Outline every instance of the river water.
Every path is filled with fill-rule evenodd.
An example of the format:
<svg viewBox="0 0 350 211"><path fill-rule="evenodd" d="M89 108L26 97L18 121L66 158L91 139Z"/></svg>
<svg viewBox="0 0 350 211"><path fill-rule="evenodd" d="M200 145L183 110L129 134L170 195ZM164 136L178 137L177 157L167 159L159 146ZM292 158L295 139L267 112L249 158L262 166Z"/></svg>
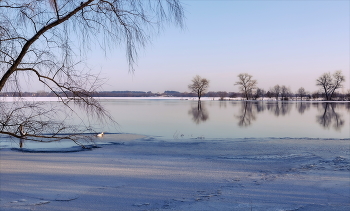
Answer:
<svg viewBox="0 0 350 211"><path fill-rule="evenodd" d="M248 138L252 137L256 138L275 137L280 138L284 137L301 138L349 138L350 132L350 103L296 102L256 101L247 102L243 101L202 101L200 105L194 100L159 100L155 99L151 100L146 100L125 99L121 100L103 100L102 102L111 113L120 126L118 130L106 132L115 132L134 133L152 136L159 136L167 139L178 138Z"/></svg>
<svg viewBox="0 0 350 211"><path fill-rule="evenodd" d="M282 139L286 138L299 139L350 139L350 102L328 102L288 101L284 102L268 101L222 101L205 98L200 104L194 99L170 98L106 98L100 100L118 124L92 124L96 131L105 132L106 138L113 139L113 134L120 133L127 133L145 135L153 139L160 140L185 141L191 139L203 139L210 140L225 139L240 140L249 138L258 139ZM74 146L74 142L48 143L25 143L24 148L68 148ZM18 148L19 146L17 142L2 135L0 144L1 148ZM49 103L58 103L50 101Z"/></svg>

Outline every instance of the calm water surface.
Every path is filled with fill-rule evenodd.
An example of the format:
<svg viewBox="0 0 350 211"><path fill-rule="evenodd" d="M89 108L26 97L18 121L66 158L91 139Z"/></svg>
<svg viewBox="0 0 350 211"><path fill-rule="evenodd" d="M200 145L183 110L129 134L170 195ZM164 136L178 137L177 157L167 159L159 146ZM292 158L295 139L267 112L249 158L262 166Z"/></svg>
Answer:
<svg viewBox="0 0 350 211"><path fill-rule="evenodd" d="M177 140L202 139L251 138L316 138L325 139L329 138L342 139L350 139L350 102L333 102L329 103L321 102L294 102L258 101L214 101L210 100L202 101L200 106L196 100L164 99L101 99L101 103L109 110L119 125L93 125L98 131L107 133L106 140L113 139L113 133L130 133L150 136L161 140L166 139ZM48 144L26 142L25 147L29 149L44 148L69 148L75 145L72 141L62 141ZM3 136L0 136L1 141L0 146L5 148L12 147L19 148L18 143Z"/></svg>
<svg viewBox="0 0 350 211"><path fill-rule="evenodd" d="M197 101L191 100L146 100L125 99L121 100L103 100L102 102L121 126L116 130L110 128L108 132L113 132L134 133L155 136L160 136L167 139L196 138L227 138L262 137L323 138L350 138L350 103L291 102L259 101L260 102L228 101L202 101L199 108ZM103 131L104 127L99 129Z"/></svg>

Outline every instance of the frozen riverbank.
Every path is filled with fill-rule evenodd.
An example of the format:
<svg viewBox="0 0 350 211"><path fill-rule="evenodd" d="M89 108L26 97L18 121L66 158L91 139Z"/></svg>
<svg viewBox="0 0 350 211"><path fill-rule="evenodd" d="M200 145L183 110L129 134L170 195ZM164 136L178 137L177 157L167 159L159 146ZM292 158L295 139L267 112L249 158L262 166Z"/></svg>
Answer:
<svg viewBox="0 0 350 211"><path fill-rule="evenodd" d="M178 142L147 139L116 140L117 145L108 145L94 150L70 153L25 153L5 149L1 149L0 210L350 210L350 159L349 140L313 139L239 139L208 140L194 139Z"/></svg>

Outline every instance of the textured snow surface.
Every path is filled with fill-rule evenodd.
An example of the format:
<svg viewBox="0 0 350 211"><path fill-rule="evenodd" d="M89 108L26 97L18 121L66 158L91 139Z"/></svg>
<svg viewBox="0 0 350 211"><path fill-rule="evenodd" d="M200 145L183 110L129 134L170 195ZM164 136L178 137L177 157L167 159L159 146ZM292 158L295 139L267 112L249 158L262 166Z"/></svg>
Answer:
<svg viewBox="0 0 350 211"><path fill-rule="evenodd" d="M28 153L4 149L0 150L1 161L0 188L0 210L240 210L261 210L265 211L296 210L300 211L333 210L350 210L350 158L349 140L313 139L272 139L210 140L164 141L151 139L123 140L122 144L108 145L89 151L66 153Z"/></svg>

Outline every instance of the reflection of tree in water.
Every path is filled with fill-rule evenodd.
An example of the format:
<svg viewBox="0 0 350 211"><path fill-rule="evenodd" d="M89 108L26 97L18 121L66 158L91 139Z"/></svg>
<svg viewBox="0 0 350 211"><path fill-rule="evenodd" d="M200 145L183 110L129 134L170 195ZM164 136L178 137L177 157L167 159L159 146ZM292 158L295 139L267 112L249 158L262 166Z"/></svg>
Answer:
<svg viewBox="0 0 350 211"><path fill-rule="evenodd" d="M287 102L276 102L272 103L267 103L267 110L271 111L275 116L279 116L281 115L283 116L287 114L291 111L291 104Z"/></svg>
<svg viewBox="0 0 350 211"><path fill-rule="evenodd" d="M256 119L255 114L253 112L253 105L255 105L251 102L247 102L242 103L241 111L240 115L236 115L236 116L239 120L238 125L241 127L245 127L249 126L252 122L252 121Z"/></svg>
<svg viewBox="0 0 350 211"><path fill-rule="evenodd" d="M222 107L225 108L227 107L227 101L221 100L220 99L219 106L221 109Z"/></svg>
<svg viewBox="0 0 350 211"><path fill-rule="evenodd" d="M345 107L348 112L350 112L350 103L345 103Z"/></svg>
<svg viewBox="0 0 350 211"><path fill-rule="evenodd" d="M329 128L333 123L333 128L336 130L340 130L340 129L344 124L344 120L343 120L341 115L335 111L338 105L334 103L324 103L323 105L322 103L323 111L320 115L316 116L316 118L317 122L325 128Z"/></svg>
<svg viewBox="0 0 350 211"><path fill-rule="evenodd" d="M202 105L201 101L198 101L198 105L195 107L191 107L191 108L188 113L190 115L192 115L192 120L197 124L204 122L209 119L209 115L207 110L204 105L204 104Z"/></svg>
<svg viewBox="0 0 350 211"><path fill-rule="evenodd" d="M296 103L296 108L299 113L302 114L307 110L310 109L310 105L311 105L310 103L300 102L301 103Z"/></svg>
<svg viewBox="0 0 350 211"><path fill-rule="evenodd" d="M263 112L266 108L265 104L263 103L265 102L259 101L255 102L254 101L254 105L256 109L256 110L258 113Z"/></svg>

